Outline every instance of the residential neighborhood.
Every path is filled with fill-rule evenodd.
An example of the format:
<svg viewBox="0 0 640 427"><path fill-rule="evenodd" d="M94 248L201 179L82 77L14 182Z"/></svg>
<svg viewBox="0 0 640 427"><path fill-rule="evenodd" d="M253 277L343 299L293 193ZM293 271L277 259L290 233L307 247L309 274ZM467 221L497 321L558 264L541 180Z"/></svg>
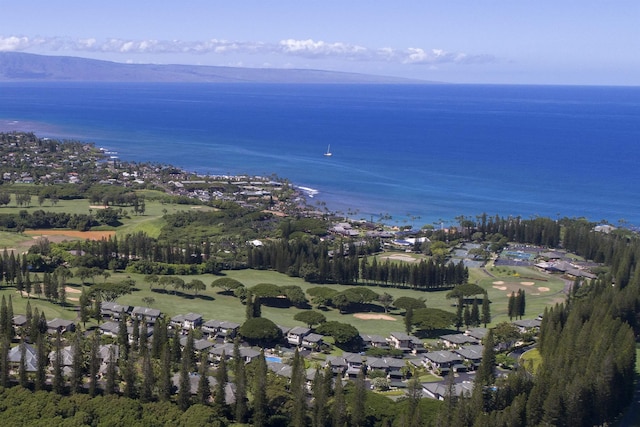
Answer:
<svg viewBox="0 0 640 427"><path fill-rule="evenodd" d="M361 334L361 352L344 352L340 355L328 354L331 346L324 343L324 336L316 333L310 328L298 326L293 327L279 326L283 339L271 347L264 348L237 341L240 324L223 320L212 319L206 320L199 313L186 313L166 319L160 311L149 307L120 305L112 302L102 302L101 307L101 321L97 330L112 344L101 344L99 348L99 376L104 379L111 358L117 361L120 354L118 340L123 335L119 328L126 324L127 345L136 345L136 340L150 344L154 338L154 326L161 321L168 326L169 334L177 339L182 350L190 345L196 360L205 360L214 369L223 361L232 362L236 344L243 363L250 363L261 354L265 353L268 369L286 379L291 379L291 361L296 350L311 364L307 376L309 388L316 369L329 369L335 380L347 381L354 380L364 371L366 378L384 378L385 382L375 381L376 387L384 383L384 389L406 389L408 380L420 372L427 372L440 380L422 383L423 395L428 398L443 399L448 390L445 384L452 375L456 396L467 392L474 373L481 363L483 352L482 339L487 333L487 328L473 328L457 334L446 334L430 344L416 336L396 331L385 337L375 335ZM38 355L33 343L25 342L10 348L9 360L17 370L19 363L25 363L26 372L36 372ZM53 319L47 322L47 334L52 338L73 333L77 326L74 322L60 319ZM64 372L67 376L73 364L73 351L70 345L60 349ZM522 331L539 330L540 318L513 321L513 325ZM13 317L13 325L18 332L26 328L26 315L19 314ZM398 354L385 356L367 355L367 348L381 351L398 350ZM49 354L48 371L52 370L57 357L55 348ZM229 384L226 392L233 401L234 386ZM431 348L435 342L441 349ZM210 383L215 385L215 378L211 378Z"/></svg>

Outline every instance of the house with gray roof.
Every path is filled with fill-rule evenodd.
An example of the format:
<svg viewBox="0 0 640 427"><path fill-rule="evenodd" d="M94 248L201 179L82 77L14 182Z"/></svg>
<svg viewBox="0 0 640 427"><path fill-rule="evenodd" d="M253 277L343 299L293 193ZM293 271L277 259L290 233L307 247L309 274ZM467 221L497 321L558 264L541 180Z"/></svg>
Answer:
<svg viewBox="0 0 640 427"><path fill-rule="evenodd" d="M512 322L520 331L521 332L525 332L531 330L539 330L539 329L541 325L541 320L539 319L520 319L522 320L517 320L513 322Z"/></svg>
<svg viewBox="0 0 640 427"><path fill-rule="evenodd" d="M457 334L450 334L439 336L445 346L448 348L457 348L461 346L478 344L479 340L471 336L464 334L461 333Z"/></svg>
<svg viewBox="0 0 640 427"><path fill-rule="evenodd" d="M227 360L231 359L233 355L234 347L233 343L225 343L219 344L213 346L209 348L209 358L214 361L219 361L222 357L223 353Z"/></svg>
<svg viewBox="0 0 640 427"><path fill-rule="evenodd" d="M383 337L379 335L359 334L364 344L368 348L389 348L389 342Z"/></svg>
<svg viewBox="0 0 640 427"><path fill-rule="evenodd" d="M396 380L400 380L404 378L402 370L406 365L405 361L404 359L390 358L392 357L385 358L371 357L367 357L366 361L366 365L368 369L375 370L384 371L389 379Z"/></svg>
<svg viewBox="0 0 640 427"><path fill-rule="evenodd" d="M216 320L212 319L207 321L202 324L201 328L203 332L207 336L212 339L219 338L228 339L232 339L236 336L241 324L233 322Z"/></svg>
<svg viewBox="0 0 640 427"><path fill-rule="evenodd" d="M170 319L170 325L177 330L179 330L184 333L188 332L190 330L195 329L201 326L203 321L203 317L201 314L193 313L186 314L181 314L174 316Z"/></svg>
<svg viewBox="0 0 640 427"><path fill-rule="evenodd" d="M311 333L305 336L304 335L301 346L308 349L315 350L319 349L323 342L324 336L319 334Z"/></svg>
<svg viewBox="0 0 640 427"><path fill-rule="evenodd" d="M440 351L428 352L423 355L423 362L424 366L433 371L438 371L442 374L448 372L452 369L457 370L466 370L463 364L463 359L459 354L445 350Z"/></svg>
<svg viewBox="0 0 640 427"><path fill-rule="evenodd" d="M423 383L422 386L423 394L427 397L439 400L443 400L450 394L457 397L468 395L471 395L473 388L473 382L467 382L455 383L450 389L445 382L438 382L436 383Z"/></svg>
<svg viewBox="0 0 640 427"><path fill-rule="evenodd" d="M144 320L150 325L155 324L157 320L162 314L160 310L146 307L135 306L131 312L131 315L138 318L140 320Z"/></svg>
<svg viewBox="0 0 640 427"><path fill-rule="evenodd" d="M197 352L206 351L208 352L210 348L214 346L214 343L206 339L197 339L193 341L194 350ZM185 336L181 338L180 339L180 344L183 348L187 345L188 338L189 337Z"/></svg>
<svg viewBox="0 0 640 427"><path fill-rule="evenodd" d="M109 318L115 320L119 320L122 315L131 313L132 308L131 306L118 304L114 302L106 301L101 303L101 314L103 318Z"/></svg>
<svg viewBox="0 0 640 427"><path fill-rule="evenodd" d="M15 315L13 318L12 322L14 327L19 328L23 328L28 325L27 324L27 318L25 315L19 314L21 315Z"/></svg>
<svg viewBox="0 0 640 427"><path fill-rule="evenodd" d="M110 321L109 321L101 324L100 324L99 328L101 332L102 333L109 336L116 337L118 336L120 326L118 322Z"/></svg>
<svg viewBox="0 0 640 427"><path fill-rule="evenodd" d="M68 320L55 318L47 322L47 332L50 334L62 333L75 331L75 322Z"/></svg>
<svg viewBox="0 0 640 427"><path fill-rule="evenodd" d="M346 351L343 355L347 364L347 368L346 372L347 376L352 377L356 377L360 371L367 368L364 362L364 358L362 355L355 353L346 353Z"/></svg>
<svg viewBox="0 0 640 427"><path fill-rule="evenodd" d="M226 339L233 339L237 334L241 324L237 323L228 321L221 321L219 329L217 336Z"/></svg>
<svg viewBox="0 0 640 427"><path fill-rule="evenodd" d="M326 357L325 366L330 365L333 375L338 375L336 376L342 377L346 371L348 366L347 362L343 356L332 356L330 355Z"/></svg>
<svg viewBox="0 0 640 427"><path fill-rule="evenodd" d="M414 336L401 332L392 332L388 339L389 345L394 348L399 349L406 353L411 352L420 352L424 351L423 343L420 339Z"/></svg>
<svg viewBox="0 0 640 427"><path fill-rule="evenodd" d="M482 341L488 332L488 329L483 327L478 327L474 328L471 328L465 331L465 335L475 338L479 341Z"/></svg>
<svg viewBox="0 0 640 427"><path fill-rule="evenodd" d="M240 347L240 356L244 359L245 363L248 363L252 361L260 355L261 351L255 348L249 347Z"/></svg>
<svg viewBox="0 0 640 427"><path fill-rule="evenodd" d="M267 362L267 366L269 370L280 376L282 376L290 379L292 375L292 367L289 365L279 362Z"/></svg>
<svg viewBox="0 0 640 427"><path fill-rule="evenodd" d="M74 357L73 356L73 350L71 346L65 346L60 349L61 366L64 367L72 366ZM49 360L52 365L55 363L56 357L56 350L54 350L49 352Z"/></svg>
<svg viewBox="0 0 640 427"><path fill-rule="evenodd" d="M311 333L311 329L304 327L297 326L289 330L289 331L286 337L288 344L298 346L302 345L303 340L305 336L309 335Z"/></svg>
<svg viewBox="0 0 640 427"><path fill-rule="evenodd" d="M483 354L484 346L480 345L469 345L457 349L451 350L455 353L459 355L466 361L472 365L475 369L479 366L482 359Z"/></svg>
<svg viewBox="0 0 640 427"><path fill-rule="evenodd" d="M22 343L10 349L8 355L8 359L10 363L14 368L19 367L21 362L22 354L22 346L24 346L25 352L25 367L27 372L37 372L37 353L35 347L28 343Z"/></svg>
<svg viewBox="0 0 640 427"><path fill-rule="evenodd" d="M209 354L211 359L219 361L223 353L226 359L230 359L233 358L234 349L234 345L231 343L225 343L208 347ZM243 346L239 347L240 356L246 363L250 362L260 355L260 350L251 347Z"/></svg>
<svg viewBox="0 0 640 427"><path fill-rule="evenodd" d="M109 360L111 352L113 352L114 358L117 361L119 358L119 346L116 344L108 344L104 345L100 345L98 352L98 357L101 361L106 362Z"/></svg>
<svg viewBox="0 0 640 427"><path fill-rule="evenodd" d="M134 326L127 326L127 334L129 343L133 344L134 336ZM148 341L153 335L154 331L154 327L152 326L148 326L146 330L146 337ZM142 325L140 325L138 330L139 336L140 338L143 331Z"/></svg>

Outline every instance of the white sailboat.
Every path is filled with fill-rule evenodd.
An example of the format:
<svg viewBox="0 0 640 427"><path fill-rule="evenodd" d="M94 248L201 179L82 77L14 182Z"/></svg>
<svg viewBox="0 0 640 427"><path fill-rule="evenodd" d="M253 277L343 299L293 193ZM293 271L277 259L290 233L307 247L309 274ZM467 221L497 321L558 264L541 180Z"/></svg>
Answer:
<svg viewBox="0 0 640 427"><path fill-rule="evenodd" d="M330 150L330 145L329 143L326 153L324 153L324 156L328 157L332 156L332 154Z"/></svg>

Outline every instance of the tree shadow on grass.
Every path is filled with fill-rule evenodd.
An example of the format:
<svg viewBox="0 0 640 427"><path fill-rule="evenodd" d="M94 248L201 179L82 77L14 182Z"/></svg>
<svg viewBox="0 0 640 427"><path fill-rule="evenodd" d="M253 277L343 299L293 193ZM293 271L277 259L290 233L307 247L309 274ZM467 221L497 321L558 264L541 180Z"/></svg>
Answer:
<svg viewBox="0 0 640 427"><path fill-rule="evenodd" d="M214 297L204 294L193 294L171 289L170 290L154 288L152 291L153 292L165 295L173 295L182 298L192 300L197 299L205 301L214 301L215 299Z"/></svg>
<svg viewBox="0 0 640 427"><path fill-rule="evenodd" d="M414 330L413 335L421 339L425 339L438 337L444 335L460 333L454 329L435 329L427 330L423 329L419 329L415 331Z"/></svg>
<svg viewBox="0 0 640 427"><path fill-rule="evenodd" d="M379 305L367 303L352 303L342 311L343 314L362 313L362 312L375 313L384 313L384 308Z"/></svg>

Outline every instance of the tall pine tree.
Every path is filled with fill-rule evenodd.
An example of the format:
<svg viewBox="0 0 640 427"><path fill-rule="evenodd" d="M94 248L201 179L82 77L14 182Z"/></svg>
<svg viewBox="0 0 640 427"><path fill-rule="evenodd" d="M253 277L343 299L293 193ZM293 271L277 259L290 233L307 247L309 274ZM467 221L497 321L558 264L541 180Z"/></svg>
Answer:
<svg viewBox="0 0 640 427"><path fill-rule="evenodd" d="M255 362L254 368L253 389L253 425L257 427L263 427L267 425L267 413L268 409L266 392L267 386L267 366L263 349Z"/></svg>

